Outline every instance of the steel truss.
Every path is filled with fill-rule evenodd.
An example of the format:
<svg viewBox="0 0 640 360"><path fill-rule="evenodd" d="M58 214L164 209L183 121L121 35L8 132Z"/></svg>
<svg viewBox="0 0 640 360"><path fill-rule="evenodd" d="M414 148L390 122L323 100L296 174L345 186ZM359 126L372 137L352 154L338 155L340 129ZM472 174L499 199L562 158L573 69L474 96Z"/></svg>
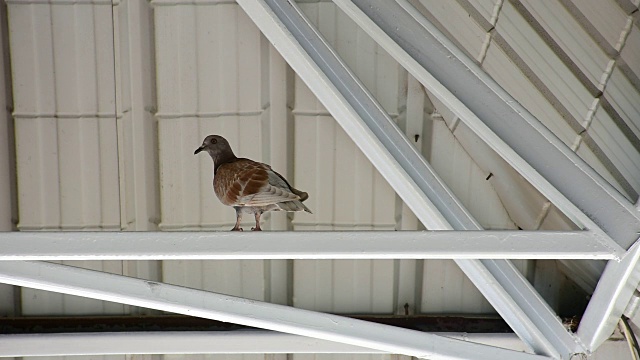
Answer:
<svg viewBox="0 0 640 360"><path fill-rule="evenodd" d="M1 250L0 260L192 260L215 259L219 260L242 259L617 259L623 255L608 247L606 242L599 234L587 231L404 231L400 232L380 231L316 231L310 232L265 232L261 233L223 232L122 232L118 233L100 232L16 232L0 233Z"/></svg>
<svg viewBox="0 0 640 360"><path fill-rule="evenodd" d="M593 351L610 335L632 296L631 288L637 288L640 269L636 269L637 255L629 248L637 242L640 231L640 211L605 180L507 93L471 59L459 49L413 7L408 0L385 1L335 0L337 4L431 92L445 104L499 155L562 211L578 225L591 229L603 229L616 245L631 251L623 263L610 262L601 277L579 332L588 351ZM579 273L587 269L586 278L600 276L597 269L582 267L571 272ZM456 89L455 97L449 89ZM422 41L411 41L418 38Z"/></svg>
<svg viewBox="0 0 640 360"><path fill-rule="evenodd" d="M584 239L573 248L562 248L573 257L582 249L591 256L615 260L609 262L576 337L565 329L555 314L521 274L507 260L465 260L470 253L480 254L478 249L465 253L444 249L442 255L457 259L459 265L530 350L543 356L514 352L350 319L152 282L46 263L0 261L0 281L7 283L249 325L389 352L438 359L523 359L547 358L570 359L574 354L592 352L611 332L640 278L636 269L639 253L636 246L624 254L637 239L640 222L636 209L587 165L566 147L438 31L405 0L336 0L337 4L462 120L585 232L578 232ZM294 3L284 0L237 0L240 5L427 228L434 230L482 230L370 94L305 18ZM142 256L139 252L116 248L117 239L101 250L85 248L82 255L61 247L57 252L46 246L50 253L30 251L27 246L13 244L13 253L2 251L3 259L18 258L60 259L77 255L103 259L109 256ZM337 242L320 249L326 257L375 258L389 245L383 237L375 244L353 248ZM204 241L195 241L189 253L163 248L151 256L184 256L188 258L216 258L230 255L197 249ZM259 258L312 256L306 246L295 254L258 248ZM506 259L519 253L497 246L484 254ZM292 245L293 234L270 234L274 245ZM401 252L393 253L394 258L419 255L409 250L423 241L418 240L412 245L408 239ZM426 244L418 258L431 258L436 244ZM562 245L556 244L546 255L560 256ZM76 240L71 238L60 242L70 246ZM40 235L33 242L41 241L52 234ZM558 233L557 237L569 237L568 233ZM247 242L255 234L247 234Z"/></svg>
<svg viewBox="0 0 640 360"><path fill-rule="evenodd" d="M388 353L401 354L422 358L455 360L472 359L484 359L489 360L502 359L525 360L542 359L546 357L468 342L360 320L235 297L145 280L44 262L14 261L0 262L0 282L22 286L132 305L271 330L380 350Z"/></svg>

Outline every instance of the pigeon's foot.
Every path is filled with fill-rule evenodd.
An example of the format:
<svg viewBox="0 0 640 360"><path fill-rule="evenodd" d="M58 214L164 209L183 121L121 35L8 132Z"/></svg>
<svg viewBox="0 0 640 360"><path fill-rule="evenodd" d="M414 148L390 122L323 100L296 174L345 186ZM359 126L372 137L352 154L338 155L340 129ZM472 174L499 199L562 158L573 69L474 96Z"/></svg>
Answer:
<svg viewBox="0 0 640 360"><path fill-rule="evenodd" d="M264 211L261 209L257 209L254 213L255 218L256 226L251 229L253 231L262 231L261 227L260 226L260 218L262 214Z"/></svg>
<svg viewBox="0 0 640 360"><path fill-rule="evenodd" d="M230 230L231 231L243 231L243 229L238 227L235 227Z"/></svg>

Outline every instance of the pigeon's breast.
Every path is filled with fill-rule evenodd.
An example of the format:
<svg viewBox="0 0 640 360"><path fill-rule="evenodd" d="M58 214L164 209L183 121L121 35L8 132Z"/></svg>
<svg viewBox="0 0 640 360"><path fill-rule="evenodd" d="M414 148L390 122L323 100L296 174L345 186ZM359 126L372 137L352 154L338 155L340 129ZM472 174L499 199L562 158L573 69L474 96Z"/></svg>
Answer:
<svg viewBox="0 0 640 360"><path fill-rule="evenodd" d="M220 165L214 177L213 185L216 195L223 204L230 206L242 206L246 200L251 198L251 196L256 194L268 184L268 174L266 168L263 164L246 159L238 159L234 161Z"/></svg>

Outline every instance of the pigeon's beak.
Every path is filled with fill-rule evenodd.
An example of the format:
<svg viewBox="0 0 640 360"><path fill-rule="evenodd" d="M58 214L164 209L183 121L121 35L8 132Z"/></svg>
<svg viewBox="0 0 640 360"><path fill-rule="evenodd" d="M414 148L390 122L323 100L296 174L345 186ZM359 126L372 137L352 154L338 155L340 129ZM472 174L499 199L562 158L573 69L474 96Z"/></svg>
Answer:
<svg viewBox="0 0 640 360"><path fill-rule="evenodd" d="M204 145L198 148L194 151L194 155L199 153L205 149Z"/></svg>

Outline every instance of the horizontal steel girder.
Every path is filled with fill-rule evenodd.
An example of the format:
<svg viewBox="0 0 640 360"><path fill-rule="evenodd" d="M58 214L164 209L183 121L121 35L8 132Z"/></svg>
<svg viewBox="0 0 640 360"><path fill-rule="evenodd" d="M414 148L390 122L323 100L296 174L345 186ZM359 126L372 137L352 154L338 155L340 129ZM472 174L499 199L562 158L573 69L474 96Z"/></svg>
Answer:
<svg viewBox="0 0 640 360"><path fill-rule="evenodd" d="M0 335L0 357L53 356L92 355L170 354L303 354L387 354L387 352L302 336L261 330L244 330L242 331L178 331L124 332L55 333L11 334ZM526 346L512 333L432 333L435 335L518 351L526 351Z"/></svg>
<svg viewBox="0 0 640 360"><path fill-rule="evenodd" d="M0 260L167 260L212 259L617 259L617 255L598 234L585 231L557 232L549 231L356 231L279 232L244 233L226 232L0 232Z"/></svg>

